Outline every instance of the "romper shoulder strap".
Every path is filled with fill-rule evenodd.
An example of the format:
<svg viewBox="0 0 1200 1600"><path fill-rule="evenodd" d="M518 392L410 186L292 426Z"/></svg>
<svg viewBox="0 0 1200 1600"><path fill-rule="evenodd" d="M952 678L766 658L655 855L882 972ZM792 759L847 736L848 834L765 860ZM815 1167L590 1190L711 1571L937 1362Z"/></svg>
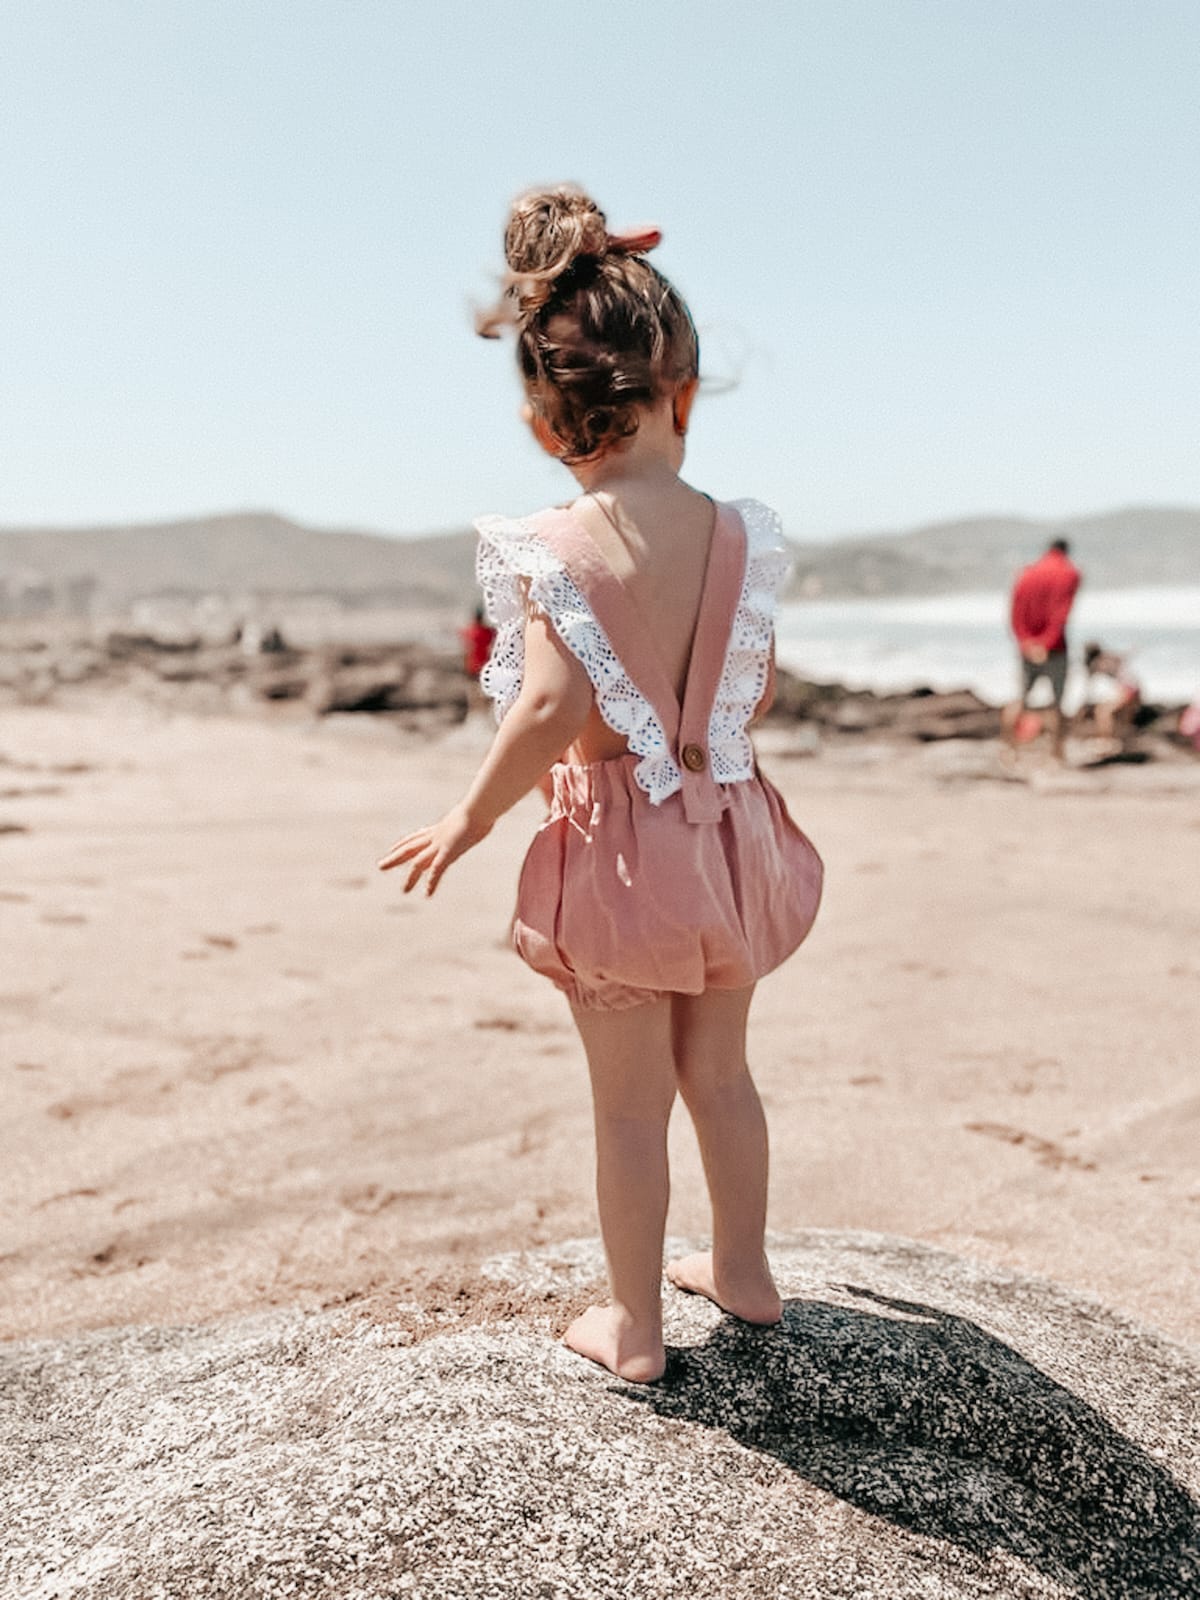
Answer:
<svg viewBox="0 0 1200 1600"><path fill-rule="evenodd" d="M699 613L697 619L683 699L678 738L682 770L697 780L695 807L711 812L714 800L721 807L721 790L711 775L712 761L709 747L711 719L739 607L746 565L747 539L741 519L726 504L718 503ZM697 817L692 820L713 820Z"/></svg>

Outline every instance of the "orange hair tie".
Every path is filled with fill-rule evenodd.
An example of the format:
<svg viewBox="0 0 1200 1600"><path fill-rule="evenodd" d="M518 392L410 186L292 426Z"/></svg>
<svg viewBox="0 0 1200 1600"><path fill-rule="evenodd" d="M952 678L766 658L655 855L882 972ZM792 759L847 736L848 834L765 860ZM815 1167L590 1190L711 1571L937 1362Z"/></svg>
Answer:
<svg viewBox="0 0 1200 1600"><path fill-rule="evenodd" d="M660 229L651 225L645 225L638 227L631 227L607 233L606 240L607 249L630 253L644 253L653 249L661 242L662 234Z"/></svg>

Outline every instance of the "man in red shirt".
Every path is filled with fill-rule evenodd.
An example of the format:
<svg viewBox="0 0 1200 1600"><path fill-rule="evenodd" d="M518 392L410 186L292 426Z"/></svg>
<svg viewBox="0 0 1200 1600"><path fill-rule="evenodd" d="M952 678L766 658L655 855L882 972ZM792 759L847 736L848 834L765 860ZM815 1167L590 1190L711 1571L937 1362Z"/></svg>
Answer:
<svg viewBox="0 0 1200 1600"><path fill-rule="evenodd" d="M470 678L478 679L488 661L497 630L487 622L483 606L477 606L470 624L458 629L463 648L463 668Z"/></svg>
<svg viewBox="0 0 1200 1600"><path fill-rule="evenodd" d="M1011 604L1011 624L1021 657L1022 686L1020 698L1005 708L1002 718L1004 735L1015 747L1018 721L1025 710L1031 690L1042 677L1049 683L1053 697L1049 715L1055 757L1063 758L1063 719L1061 707L1068 667L1066 624L1082 575L1069 559L1069 544L1064 538L1053 541L1043 556L1020 573L1013 588Z"/></svg>

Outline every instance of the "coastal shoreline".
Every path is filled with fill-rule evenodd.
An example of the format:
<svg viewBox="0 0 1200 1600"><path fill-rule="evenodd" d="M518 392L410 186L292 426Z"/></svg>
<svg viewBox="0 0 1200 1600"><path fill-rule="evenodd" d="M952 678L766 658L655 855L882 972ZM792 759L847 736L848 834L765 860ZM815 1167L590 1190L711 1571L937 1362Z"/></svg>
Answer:
<svg viewBox="0 0 1200 1600"><path fill-rule="evenodd" d="M481 698L462 667L450 620L442 613L400 622L392 613L364 614L347 637L345 616L199 630L189 625L149 627L124 618L86 623L64 619L0 624L0 705L100 705L115 695L195 714L275 714L301 718L355 713L377 717L404 731L433 733L459 725ZM769 724L798 730L797 753L813 753L831 743L887 739L930 743L952 740L995 740L1000 734L999 705L968 688L879 690L805 678L780 666ZM1139 710L1137 730L1124 757L1141 761L1191 758L1192 746L1175 734L1182 705L1148 703ZM1086 710L1071 719L1082 741L1092 732Z"/></svg>

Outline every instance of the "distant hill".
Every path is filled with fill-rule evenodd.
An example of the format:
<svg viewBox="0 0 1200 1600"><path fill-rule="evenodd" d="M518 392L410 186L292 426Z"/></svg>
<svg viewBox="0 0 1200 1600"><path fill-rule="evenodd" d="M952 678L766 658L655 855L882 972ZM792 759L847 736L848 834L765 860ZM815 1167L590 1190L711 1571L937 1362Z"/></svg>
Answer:
<svg viewBox="0 0 1200 1600"><path fill-rule="evenodd" d="M279 595L326 594L352 604L462 608L473 601L474 534L464 529L412 539L306 527L269 512L244 512L156 524L64 529L0 529L0 600L31 592L94 591L106 606L120 607L145 596L259 593ZM1003 588L1016 569L1035 557L1052 537L1067 537L1091 587L1125 587L1144 584L1200 584L1200 508L1133 508L1059 522L989 517L796 545L794 593L838 597L932 594Z"/></svg>
<svg viewBox="0 0 1200 1600"><path fill-rule="evenodd" d="M162 523L64 529L0 529L0 584L43 580L60 587L70 580L91 579L104 603L119 607L148 596L259 593L286 595L324 593L351 603L459 607L473 594L474 534L466 529L411 540L362 532L311 528L269 512L241 512Z"/></svg>
<svg viewBox="0 0 1200 1600"><path fill-rule="evenodd" d="M1200 508L1132 508L1055 522L1003 517L985 517L929 525L902 532L865 535L795 546L797 590L831 597L933 594L1004 588L1017 570L1039 554L1054 537L1069 539L1073 558L1083 569L1089 588L1121 588L1145 585L1200 584Z"/></svg>

